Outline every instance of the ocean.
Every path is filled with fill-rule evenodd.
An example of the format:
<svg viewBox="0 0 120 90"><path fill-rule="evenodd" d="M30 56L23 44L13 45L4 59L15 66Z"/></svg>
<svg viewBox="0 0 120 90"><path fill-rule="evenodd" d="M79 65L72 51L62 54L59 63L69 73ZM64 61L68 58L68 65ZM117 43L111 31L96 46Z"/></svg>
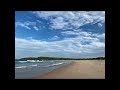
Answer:
<svg viewBox="0 0 120 90"><path fill-rule="evenodd" d="M73 62L72 61L62 60L40 60L42 61L36 60L25 60L19 59L21 60L18 59L16 60L15 61L15 79L25 79L34 77L36 75L42 75L46 73L50 72L54 70L69 64Z"/></svg>

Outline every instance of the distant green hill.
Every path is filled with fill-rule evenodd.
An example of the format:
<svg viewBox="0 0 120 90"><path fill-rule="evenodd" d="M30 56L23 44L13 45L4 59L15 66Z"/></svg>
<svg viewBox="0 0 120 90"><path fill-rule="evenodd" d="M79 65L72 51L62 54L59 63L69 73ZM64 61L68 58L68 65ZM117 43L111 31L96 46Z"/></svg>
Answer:
<svg viewBox="0 0 120 90"><path fill-rule="evenodd" d="M26 57L28 58L23 58L21 59L30 60L105 60L105 57L101 57L91 58L67 58L55 57Z"/></svg>

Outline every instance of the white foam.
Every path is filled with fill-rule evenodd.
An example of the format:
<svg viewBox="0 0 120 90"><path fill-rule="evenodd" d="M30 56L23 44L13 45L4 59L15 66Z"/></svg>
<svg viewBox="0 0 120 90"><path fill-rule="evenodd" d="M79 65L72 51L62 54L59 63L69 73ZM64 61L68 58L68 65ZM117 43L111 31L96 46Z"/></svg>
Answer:
<svg viewBox="0 0 120 90"><path fill-rule="evenodd" d="M34 60L26 60L29 62L37 62Z"/></svg>
<svg viewBox="0 0 120 90"><path fill-rule="evenodd" d="M18 67L14 67L17 68L26 68L28 66L20 66Z"/></svg>
<svg viewBox="0 0 120 90"><path fill-rule="evenodd" d="M28 61L17 61L23 63Z"/></svg>
<svg viewBox="0 0 120 90"><path fill-rule="evenodd" d="M32 66L37 66L37 64L33 65L29 65Z"/></svg>
<svg viewBox="0 0 120 90"><path fill-rule="evenodd" d="M53 66L62 64L64 63L56 63L58 64L54 64L46 66L45 67Z"/></svg>
<svg viewBox="0 0 120 90"><path fill-rule="evenodd" d="M46 62L44 61L39 61L39 60L36 62Z"/></svg>
<svg viewBox="0 0 120 90"><path fill-rule="evenodd" d="M45 62L42 60L43 61L37 60L26 60L29 62Z"/></svg>

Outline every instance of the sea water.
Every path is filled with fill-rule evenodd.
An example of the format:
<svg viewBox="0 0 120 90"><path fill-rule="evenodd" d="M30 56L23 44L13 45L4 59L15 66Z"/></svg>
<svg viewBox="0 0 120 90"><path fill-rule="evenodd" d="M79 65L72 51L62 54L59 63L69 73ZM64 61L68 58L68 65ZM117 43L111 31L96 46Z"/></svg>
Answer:
<svg viewBox="0 0 120 90"><path fill-rule="evenodd" d="M42 75L49 72L61 67L69 64L73 62L72 61L62 60L15 60L15 79L18 79L31 78L36 75Z"/></svg>

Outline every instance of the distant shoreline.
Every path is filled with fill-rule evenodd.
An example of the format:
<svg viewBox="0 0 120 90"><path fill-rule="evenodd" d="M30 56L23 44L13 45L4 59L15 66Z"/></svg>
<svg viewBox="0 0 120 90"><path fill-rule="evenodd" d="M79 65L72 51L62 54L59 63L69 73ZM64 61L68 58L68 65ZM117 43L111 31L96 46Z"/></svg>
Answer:
<svg viewBox="0 0 120 90"><path fill-rule="evenodd" d="M37 75L31 78L32 79L105 79L105 61L103 60L79 60L81 61L77 60L71 60L74 62L70 64L62 67L58 69L52 71L46 74L42 75Z"/></svg>
<svg viewBox="0 0 120 90"><path fill-rule="evenodd" d="M101 57L89 58L69 58L55 57L25 57L27 58L22 58L20 59L29 60L105 60L105 57Z"/></svg>

